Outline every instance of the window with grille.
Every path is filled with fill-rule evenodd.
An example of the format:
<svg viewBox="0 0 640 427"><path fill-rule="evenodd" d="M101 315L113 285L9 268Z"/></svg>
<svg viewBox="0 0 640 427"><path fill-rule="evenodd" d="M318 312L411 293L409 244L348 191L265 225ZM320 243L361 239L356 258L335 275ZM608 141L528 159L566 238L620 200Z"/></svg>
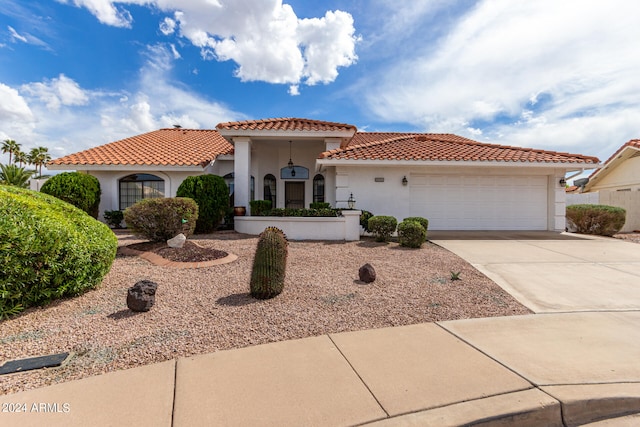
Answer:
<svg viewBox="0 0 640 427"><path fill-rule="evenodd" d="M132 174L119 180L119 209L123 210L131 206L142 199L153 198L160 198L164 197L164 180L157 176L149 174Z"/></svg>
<svg viewBox="0 0 640 427"><path fill-rule="evenodd" d="M323 175L317 173L313 180L313 201L316 203L321 203L325 201L325 180Z"/></svg>
<svg viewBox="0 0 640 427"><path fill-rule="evenodd" d="M264 178L264 200L270 200L272 208L276 208L276 180L275 176L271 174L267 174Z"/></svg>

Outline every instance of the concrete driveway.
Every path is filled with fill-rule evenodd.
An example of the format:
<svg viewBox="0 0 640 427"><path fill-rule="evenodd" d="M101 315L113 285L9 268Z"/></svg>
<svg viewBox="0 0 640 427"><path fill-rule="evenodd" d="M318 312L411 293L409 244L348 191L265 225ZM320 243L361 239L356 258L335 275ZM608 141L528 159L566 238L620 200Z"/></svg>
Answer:
<svg viewBox="0 0 640 427"><path fill-rule="evenodd" d="M429 232L429 240L449 250L466 260L522 303L536 313L640 310L640 245L610 238L548 232L434 232Z"/></svg>

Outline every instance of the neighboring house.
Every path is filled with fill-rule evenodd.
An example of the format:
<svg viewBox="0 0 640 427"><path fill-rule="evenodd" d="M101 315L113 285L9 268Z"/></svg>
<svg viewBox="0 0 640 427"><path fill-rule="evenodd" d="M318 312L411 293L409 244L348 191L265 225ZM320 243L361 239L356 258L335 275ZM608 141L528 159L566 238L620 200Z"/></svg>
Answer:
<svg viewBox="0 0 640 427"><path fill-rule="evenodd" d="M587 184L585 186L583 192L594 192L602 190L619 191L640 191L640 139L637 139L629 141L623 145L598 169L592 173Z"/></svg>
<svg viewBox="0 0 640 427"><path fill-rule="evenodd" d="M600 168L593 172L579 194L568 195L568 204L584 203L589 204L601 204L622 207L627 211L625 225L621 231L628 232L640 229L640 139L635 139L623 144Z"/></svg>
<svg viewBox="0 0 640 427"><path fill-rule="evenodd" d="M48 169L85 171L100 179L103 193L100 211L124 209L143 197L174 196L179 185L189 175L212 173L225 177L232 191L235 206L248 206L251 199L271 199L276 207L308 207L312 201L324 201L344 209L350 196L356 200L356 208L370 211L377 215L393 215L399 220L409 216L422 216L429 219L432 230L565 230L565 202L564 177L566 173L599 166L598 159L590 156L482 143L450 134L390 133L358 132L354 125L294 118L219 123L214 130L163 129L125 139L53 160L47 165Z"/></svg>

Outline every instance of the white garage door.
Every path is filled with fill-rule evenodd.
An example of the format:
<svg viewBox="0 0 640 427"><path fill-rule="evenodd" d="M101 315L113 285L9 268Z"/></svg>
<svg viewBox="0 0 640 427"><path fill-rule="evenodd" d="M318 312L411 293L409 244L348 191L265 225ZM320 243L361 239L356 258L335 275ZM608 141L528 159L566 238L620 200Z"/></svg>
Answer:
<svg viewBox="0 0 640 427"><path fill-rule="evenodd" d="M547 178L543 176L468 176L412 174L410 179L411 201L410 211L412 216L422 216L430 221L429 228L433 230L547 230Z"/></svg>

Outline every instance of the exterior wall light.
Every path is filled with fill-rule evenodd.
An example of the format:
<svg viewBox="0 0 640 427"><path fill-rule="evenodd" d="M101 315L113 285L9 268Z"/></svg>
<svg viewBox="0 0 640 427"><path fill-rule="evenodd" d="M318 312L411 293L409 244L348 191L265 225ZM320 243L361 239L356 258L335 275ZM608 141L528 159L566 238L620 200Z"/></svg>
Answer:
<svg viewBox="0 0 640 427"><path fill-rule="evenodd" d="M560 186L564 187L566 185L566 181L565 178L561 178L559 181Z"/></svg>
<svg viewBox="0 0 640 427"><path fill-rule="evenodd" d="M351 193L348 200L347 199L348 208L350 209L354 209L356 201L354 198L352 193Z"/></svg>
<svg viewBox="0 0 640 427"><path fill-rule="evenodd" d="M408 181L405 175L402 180L402 185L405 186L408 184Z"/></svg>

